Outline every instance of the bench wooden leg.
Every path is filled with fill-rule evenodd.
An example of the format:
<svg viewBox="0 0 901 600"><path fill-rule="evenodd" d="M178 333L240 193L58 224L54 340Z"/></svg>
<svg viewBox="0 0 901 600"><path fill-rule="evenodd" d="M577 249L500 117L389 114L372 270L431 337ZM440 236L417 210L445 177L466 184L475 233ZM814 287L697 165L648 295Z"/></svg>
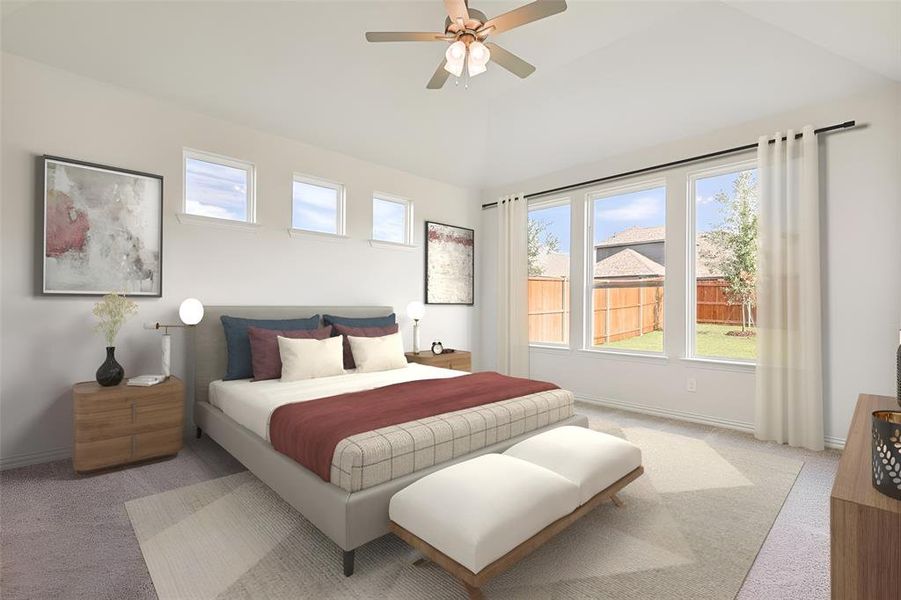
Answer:
<svg viewBox="0 0 901 600"><path fill-rule="evenodd" d="M464 582L464 585L466 589L468 594L469 600L484 600L484 596L480 588L476 587Z"/></svg>
<svg viewBox="0 0 901 600"><path fill-rule="evenodd" d="M429 561L426 557L421 557L413 562L413 566L420 567L425 566Z"/></svg>
<svg viewBox="0 0 901 600"><path fill-rule="evenodd" d="M615 506L620 507L624 505L623 501L615 494L611 495L611 499Z"/></svg>

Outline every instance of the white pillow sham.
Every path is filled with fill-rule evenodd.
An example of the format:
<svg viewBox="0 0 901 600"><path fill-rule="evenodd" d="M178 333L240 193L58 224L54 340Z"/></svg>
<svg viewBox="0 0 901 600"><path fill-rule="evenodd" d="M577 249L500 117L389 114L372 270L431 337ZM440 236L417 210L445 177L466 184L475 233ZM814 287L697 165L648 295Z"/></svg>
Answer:
<svg viewBox="0 0 901 600"><path fill-rule="evenodd" d="M397 369L407 367L407 362L400 333L396 333L378 337L363 337L347 336L353 357L358 372L371 372Z"/></svg>
<svg viewBox="0 0 901 600"><path fill-rule="evenodd" d="M312 339L298 339L279 336L277 338L282 365L281 381L294 381L322 377L326 377L344 374L343 363L343 342L341 336L327 338L322 340Z"/></svg>

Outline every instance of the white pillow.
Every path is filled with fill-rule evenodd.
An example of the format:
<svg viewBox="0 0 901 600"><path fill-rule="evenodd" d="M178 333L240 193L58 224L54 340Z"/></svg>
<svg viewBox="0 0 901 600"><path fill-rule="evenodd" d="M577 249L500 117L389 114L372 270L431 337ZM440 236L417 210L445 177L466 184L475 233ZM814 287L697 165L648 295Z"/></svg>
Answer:
<svg viewBox="0 0 901 600"><path fill-rule="evenodd" d="M368 372L389 370L407 367L407 362L400 333L396 333L379 337L363 337L347 336L355 364L358 372Z"/></svg>
<svg viewBox="0 0 901 600"><path fill-rule="evenodd" d="M343 374L343 344L341 336L333 337L321 340L313 339L298 339L279 336L277 338L282 365L281 381L293 381L321 377L325 377Z"/></svg>

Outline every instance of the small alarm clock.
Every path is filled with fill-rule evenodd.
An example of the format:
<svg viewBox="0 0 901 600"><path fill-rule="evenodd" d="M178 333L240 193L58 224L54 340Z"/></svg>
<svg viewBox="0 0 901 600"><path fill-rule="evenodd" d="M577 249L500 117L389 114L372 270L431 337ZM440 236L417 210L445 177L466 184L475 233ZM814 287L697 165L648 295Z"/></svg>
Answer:
<svg viewBox="0 0 901 600"><path fill-rule="evenodd" d="M439 355L443 353L444 349L442 343L439 341L434 341L431 347L431 350L434 355Z"/></svg>

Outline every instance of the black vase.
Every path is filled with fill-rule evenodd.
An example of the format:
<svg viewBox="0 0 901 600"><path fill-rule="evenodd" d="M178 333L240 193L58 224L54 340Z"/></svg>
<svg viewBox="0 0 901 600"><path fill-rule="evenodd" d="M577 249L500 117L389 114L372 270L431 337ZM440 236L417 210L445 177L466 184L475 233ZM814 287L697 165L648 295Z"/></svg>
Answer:
<svg viewBox="0 0 901 600"><path fill-rule="evenodd" d="M96 381L102 386L116 386L121 382L124 376L124 369L116 360L114 355L115 351L115 347L106 347L107 356L105 361L98 369L96 373Z"/></svg>
<svg viewBox="0 0 901 600"><path fill-rule="evenodd" d="M901 501L901 411L885 411L872 412L872 484L879 492Z"/></svg>

